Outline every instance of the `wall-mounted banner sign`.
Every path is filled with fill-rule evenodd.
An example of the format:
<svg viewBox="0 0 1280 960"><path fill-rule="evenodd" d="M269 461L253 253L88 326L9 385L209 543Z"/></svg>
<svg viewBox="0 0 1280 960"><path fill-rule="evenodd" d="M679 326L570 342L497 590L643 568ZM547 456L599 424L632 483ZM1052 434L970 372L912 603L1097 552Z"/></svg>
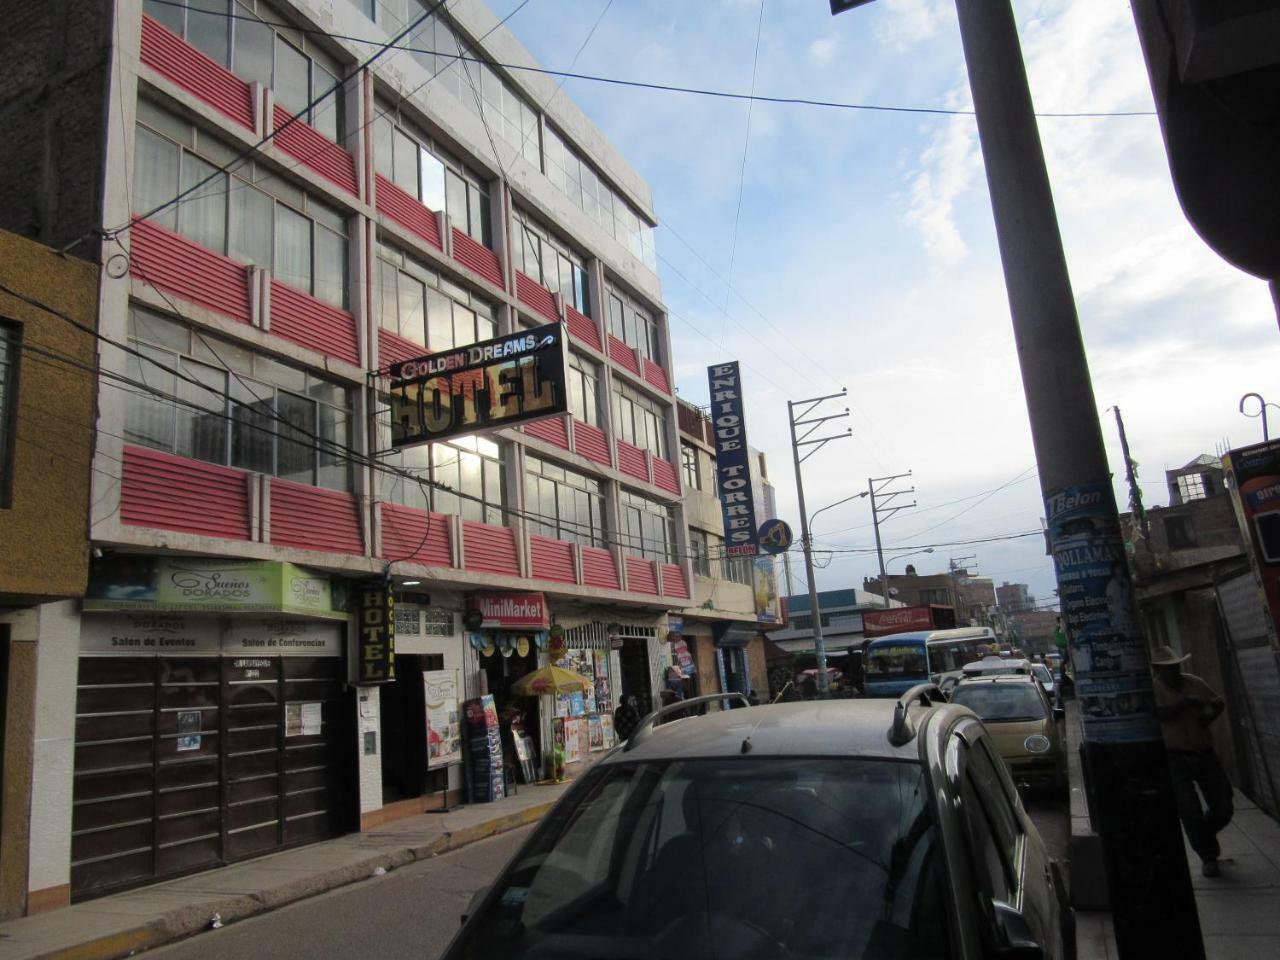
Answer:
<svg viewBox="0 0 1280 960"><path fill-rule="evenodd" d="M547 630L549 626L548 608L543 594L532 592L527 593L506 592L502 593L481 593L473 596L474 608L481 616L481 629L516 630Z"/></svg>
<svg viewBox="0 0 1280 960"><path fill-rule="evenodd" d="M252 612L297 614L322 618L347 619L346 612L334 608L330 577L286 562L244 559L219 559L173 556L167 557L116 554L93 560L84 605L86 611L122 610L230 613Z"/></svg>
<svg viewBox="0 0 1280 960"><path fill-rule="evenodd" d="M779 519L767 519L761 525L758 532L760 551L767 554L780 554L786 552L793 543L793 533L788 524Z"/></svg>
<svg viewBox="0 0 1280 960"><path fill-rule="evenodd" d="M1158 740L1160 736L1145 645L1136 617L1136 604L1127 567L1126 553L1110 482L1071 486L1045 495L1049 539L1056 570L1063 621L1067 631L1077 699L1080 703L1086 741L1128 742Z"/></svg>
<svg viewBox="0 0 1280 960"><path fill-rule="evenodd" d="M565 327L554 323L451 350L396 363L389 367L392 447L400 448L493 429L565 413L568 409Z"/></svg>
<svg viewBox="0 0 1280 960"><path fill-rule="evenodd" d="M393 682L395 678L395 633L394 600L391 580L379 577L359 581L355 587L357 614L356 685L367 685Z"/></svg>
<svg viewBox="0 0 1280 960"><path fill-rule="evenodd" d="M722 508L725 534L725 553L730 556L753 556L759 552L748 448L744 421L739 364L735 362L708 367L712 423L715 436L717 485Z"/></svg>

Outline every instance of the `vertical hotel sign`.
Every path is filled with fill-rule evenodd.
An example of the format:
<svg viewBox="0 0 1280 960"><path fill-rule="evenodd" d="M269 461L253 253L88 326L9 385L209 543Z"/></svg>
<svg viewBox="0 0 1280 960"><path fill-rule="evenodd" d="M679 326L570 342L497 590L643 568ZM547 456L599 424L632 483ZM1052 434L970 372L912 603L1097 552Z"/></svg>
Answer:
<svg viewBox="0 0 1280 960"><path fill-rule="evenodd" d="M369 685L393 682L396 678L394 661L395 645L394 599L390 580L386 578L371 578L358 582L356 594L358 602L356 685Z"/></svg>
<svg viewBox="0 0 1280 960"><path fill-rule="evenodd" d="M727 556L755 556L759 551L750 466L750 459L745 429L739 365L737 361L708 367L712 422L715 438L718 495L722 506Z"/></svg>

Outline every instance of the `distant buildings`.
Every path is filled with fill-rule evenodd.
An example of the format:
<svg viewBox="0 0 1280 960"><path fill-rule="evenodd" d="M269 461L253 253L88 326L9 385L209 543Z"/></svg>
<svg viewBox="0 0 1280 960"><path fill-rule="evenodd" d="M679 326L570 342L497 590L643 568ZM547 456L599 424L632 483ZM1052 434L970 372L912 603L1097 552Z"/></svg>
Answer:
<svg viewBox="0 0 1280 960"><path fill-rule="evenodd" d="M919 575L913 565L907 565L905 574L888 574L889 595L892 600L907 606L936 604L955 608L958 625L987 625L992 611L997 605L996 591L992 578L969 574L966 569L959 566L947 573ZM863 590L881 598L885 593L879 578L864 578Z"/></svg>
<svg viewBox="0 0 1280 960"><path fill-rule="evenodd" d="M996 589L997 603L1000 608L1009 614L1034 608L1035 598L1029 591L1028 585L1020 583L1010 583L1006 581Z"/></svg>

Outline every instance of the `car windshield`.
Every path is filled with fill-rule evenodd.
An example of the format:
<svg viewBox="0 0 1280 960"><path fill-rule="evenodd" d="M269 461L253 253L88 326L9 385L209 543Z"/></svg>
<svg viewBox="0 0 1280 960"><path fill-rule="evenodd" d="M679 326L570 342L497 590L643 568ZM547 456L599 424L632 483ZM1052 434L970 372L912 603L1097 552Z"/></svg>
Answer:
<svg viewBox="0 0 1280 960"><path fill-rule="evenodd" d="M985 721L1040 720L1046 716L1043 700L1038 690L1029 682L1017 683L965 682L958 685L951 695L952 701L969 707Z"/></svg>
<svg viewBox="0 0 1280 960"><path fill-rule="evenodd" d="M867 679L926 677L928 673L924 645L920 643L899 643L882 645L871 648L867 654L865 673Z"/></svg>
<svg viewBox="0 0 1280 960"><path fill-rule="evenodd" d="M625 960L731 958L931 958L947 956L941 858L920 765L888 760L789 757L688 760L601 765L572 794L576 801L556 808L449 956L477 960L520 958Z"/></svg>
<svg viewBox="0 0 1280 960"><path fill-rule="evenodd" d="M1048 667L1043 664L1034 664L1033 671L1037 679L1044 684L1050 685L1054 682L1052 674Z"/></svg>

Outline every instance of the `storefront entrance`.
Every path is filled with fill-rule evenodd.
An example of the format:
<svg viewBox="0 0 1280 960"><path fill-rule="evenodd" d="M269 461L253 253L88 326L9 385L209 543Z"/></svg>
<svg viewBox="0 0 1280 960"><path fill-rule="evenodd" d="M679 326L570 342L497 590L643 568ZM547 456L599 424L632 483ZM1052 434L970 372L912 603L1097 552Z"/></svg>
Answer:
<svg viewBox="0 0 1280 960"><path fill-rule="evenodd" d="M77 689L71 868L72 899L79 900L341 834L351 823L350 800L341 786L354 780L349 718L355 712L344 693L345 665L341 657L272 656L81 656Z"/></svg>
<svg viewBox="0 0 1280 960"><path fill-rule="evenodd" d="M379 690L383 803L388 804L442 790L445 784L436 782L445 774L428 775L426 710L422 672L443 669L443 655L397 654L395 659L397 681L382 686Z"/></svg>

